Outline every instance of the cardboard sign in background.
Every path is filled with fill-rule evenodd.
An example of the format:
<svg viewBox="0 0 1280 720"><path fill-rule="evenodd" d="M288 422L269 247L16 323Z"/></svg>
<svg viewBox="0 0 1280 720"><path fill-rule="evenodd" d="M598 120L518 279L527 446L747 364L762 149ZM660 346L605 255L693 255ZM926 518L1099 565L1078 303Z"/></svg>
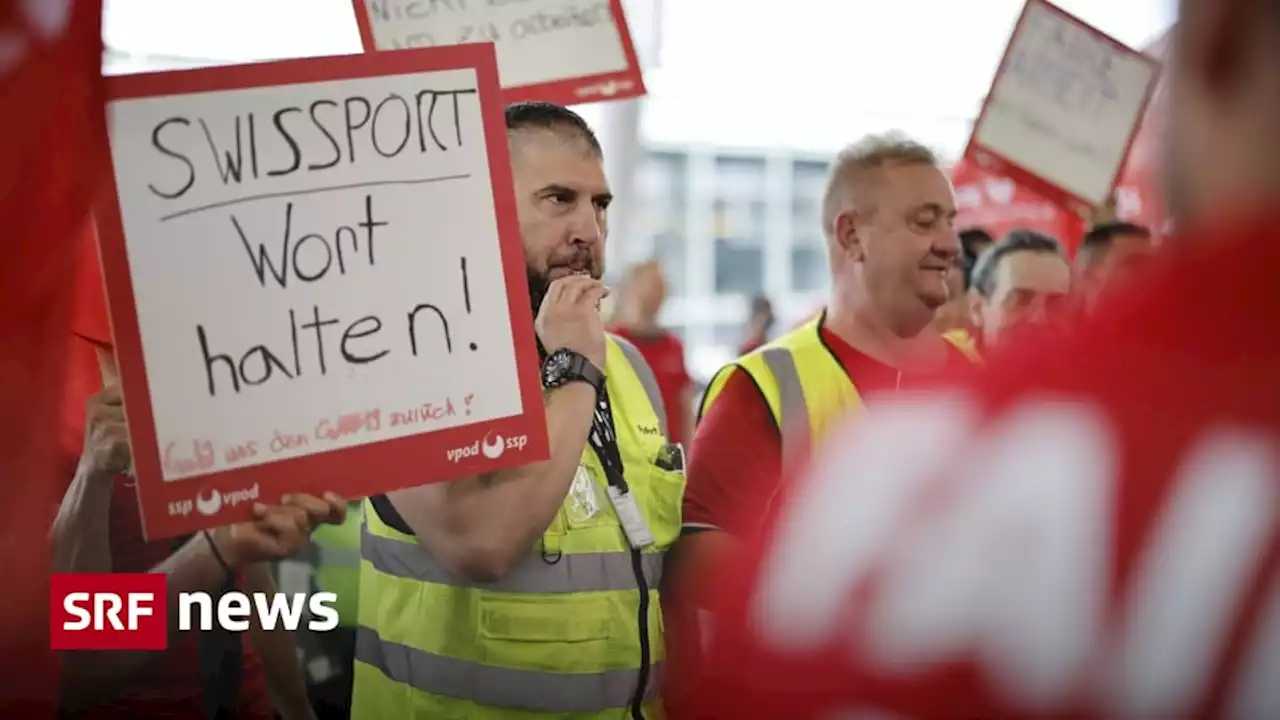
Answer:
<svg viewBox="0 0 1280 720"><path fill-rule="evenodd" d="M620 0L523 0L516 2L445 0L438 2L414 2L406 0L352 0L366 52L493 41L496 45L500 80L507 102L536 100L568 105L636 97L646 93L635 49Z"/></svg>
<svg viewBox="0 0 1280 720"><path fill-rule="evenodd" d="M1128 156L1117 183L1116 194L1118 212L1121 218L1143 224L1152 231L1157 242L1171 231L1171 218L1165 206L1161 163L1166 120L1168 111L1168 97L1170 74L1166 64L1132 142ZM1169 30L1166 34L1144 48L1145 53L1166 63L1172 47L1173 31Z"/></svg>
<svg viewBox="0 0 1280 720"><path fill-rule="evenodd" d="M252 501L274 502L286 491L332 492L354 497L545 459L548 452L523 260L515 218L505 129L492 45L472 45L111 78L108 85L114 187L98 213L101 252L147 538L162 537L249 518Z"/></svg>
<svg viewBox="0 0 1280 720"><path fill-rule="evenodd" d="M1081 214L1104 202L1114 185L1159 73L1159 63L1107 36L1044 0L1027 0L965 152L987 171L1010 176Z"/></svg>

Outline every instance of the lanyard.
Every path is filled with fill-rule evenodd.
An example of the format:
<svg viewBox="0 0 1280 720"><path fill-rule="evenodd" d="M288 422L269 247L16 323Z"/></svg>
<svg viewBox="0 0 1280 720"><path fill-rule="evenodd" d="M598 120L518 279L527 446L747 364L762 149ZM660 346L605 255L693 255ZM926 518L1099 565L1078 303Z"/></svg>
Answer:
<svg viewBox="0 0 1280 720"><path fill-rule="evenodd" d="M602 391L597 400L588 441L601 464L608 484L607 495L620 521L625 536L632 549L637 551L653 545L655 541L637 501L631 494L624 476L624 470L607 391Z"/></svg>
<svg viewBox="0 0 1280 720"><path fill-rule="evenodd" d="M589 443L603 467L608 484L624 495L629 489L624 477L623 465L617 441L607 389L601 387L594 410L592 423L588 438ZM545 360L547 354L540 338L535 338L540 360Z"/></svg>
<svg viewBox="0 0 1280 720"><path fill-rule="evenodd" d="M589 443L600 462L610 486L625 494L629 489L624 476L624 469L612 416L611 407L607 391L602 389L598 397L588 438Z"/></svg>

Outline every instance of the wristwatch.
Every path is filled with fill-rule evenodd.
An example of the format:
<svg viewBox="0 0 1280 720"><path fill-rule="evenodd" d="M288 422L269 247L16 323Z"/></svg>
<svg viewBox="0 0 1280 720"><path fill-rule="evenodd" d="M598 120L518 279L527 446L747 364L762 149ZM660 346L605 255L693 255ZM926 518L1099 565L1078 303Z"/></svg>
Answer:
<svg viewBox="0 0 1280 720"><path fill-rule="evenodd" d="M541 370L542 386L548 390L562 387L572 382L585 382L593 387L598 395L604 391L605 375L581 354L561 347L549 354L543 362Z"/></svg>

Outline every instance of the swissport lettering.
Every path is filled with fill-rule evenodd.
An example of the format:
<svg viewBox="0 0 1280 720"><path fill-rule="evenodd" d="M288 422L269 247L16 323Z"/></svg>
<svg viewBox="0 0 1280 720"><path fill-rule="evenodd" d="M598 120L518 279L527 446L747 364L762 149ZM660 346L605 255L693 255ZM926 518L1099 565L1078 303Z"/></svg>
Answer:
<svg viewBox="0 0 1280 720"><path fill-rule="evenodd" d="M214 462L227 462L215 450L271 440L277 428L326 442L280 446L277 453L240 453L238 466L391 435L391 423L375 423L363 433L299 433L324 419L275 410L270 426L231 411L323 389L329 397L391 381L398 387L422 387L424 375L489 360L499 393L480 397L487 410L506 415L516 409L499 398L513 396L514 358L493 331L507 331L500 305L481 298L503 295L500 273L494 273L497 247L465 245L476 260L460 255L455 237L495 235L483 155L474 82L458 71L414 78L386 78L364 85L329 83L292 87L268 94L250 90L221 94L172 108L148 100L115 105L116 127L147 127L135 137L118 130L112 141L122 159L135 139L147 139L136 168L120 162L121 197L138 293L143 299L167 293L166 303L140 307L145 355L157 358L147 366L159 425L179 444L197 439L214 443ZM163 466L166 479L197 474L204 466L169 462ZM202 422L194 406L225 422ZM218 437L223 428L240 429L234 438ZM463 214L445 213L444 204L467 209ZM400 402L398 391L385 393L387 403ZM171 287L176 276L189 291ZM188 312L157 312L178 305Z"/></svg>
<svg viewBox="0 0 1280 720"><path fill-rule="evenodd" d="M439 477L422 460L452 470L444 451L477 431L539 437L525 422L545 423L539 410L527 294L513 210L494 201L512 193L492 47L466 46L118 78L109 109L117 207L103 208L99 234L144 509L172 535L248 517L250 503L229 501L250 489L266 503L291 490L314 491L317 482L348 497L372 494ZM401 452L391 477L366 471L374 457L352 453ZM323 453L326 459L301 471L288 465Z"/></svg>
<svg viewBox="0 0 1280 720"><path fill-rule="evenodd" d="M179 202L207 183L219 188L253 185L299 173L315 173L315 186L274 197L258 194L225 202L176 209L160 217L158 222L194 224L197 212L211 215L203 220L217 226L242 246L253 292L289 295L290 286L319 292L361 272L373 277L381 275L378 261L404 259L396 244L407 237L387 219L394 188L431 183L463 182L473 177L474 170L447 155L464 151L469 141L458 119L467 103L475 109L474 89L446 91L415 90L413 105L394 91L374 103L358 94L344 98L342 131L325 127L316 114L318 108L339 106L325 94L309 103L314 126L307 132L284 125L284 118L303 111L296 105L269 112L276 133L259 133L254 110L233 115L217 134L231 144L222 148L204 117L195 118L203 133L181 132L194 124L184 116L169 117L156 124L151 133L153 151L181 163L183 171L161 164L153 170L159 178L180 175L180 185L170 192L148 182L147 189L167 205ZM297 379L313 373L324 375L396 360L400 353L416 358L453 353L460 318L472 315L472 301L466 256L459 257L457 277L441 286L459 291L460 297L417 296L394 315L357 310L355 320L318 303L290 303L284 316L266 326L275 333L246 348L225 348L228 330L198 321L185 334L198 345L199 353L183 352L178 356L199 357L207 394L254 392L254 388ZM400 180L373 181L351 196L321 180L325 171L356 165L357 131L369 126L360 151L374 150L368 164L416 153L420 166L443 165L445 172ZM378 119L388 105L402 116L390 126L392 149L384 150L379 142ZM288 147L287 167L260 170L259 147L264 157L277 156L280 142ZM318 225L313 216L343 206L352 215ZM436 104L445 98L442 124L450 125L442 141L433 121ZM323 144L334 153L323 162L303 161L319 153L312 144ZM207 147L207 157L199 165L191 159ZM216 178L198 174L196 168L217 172ZM472 340L465 349L477 353L480 345ZM346 143L340 148L334 133L345 135ZM311 194L329 194L325 199L309 200ZM423 113L428 97L431 111Z"/></svg>

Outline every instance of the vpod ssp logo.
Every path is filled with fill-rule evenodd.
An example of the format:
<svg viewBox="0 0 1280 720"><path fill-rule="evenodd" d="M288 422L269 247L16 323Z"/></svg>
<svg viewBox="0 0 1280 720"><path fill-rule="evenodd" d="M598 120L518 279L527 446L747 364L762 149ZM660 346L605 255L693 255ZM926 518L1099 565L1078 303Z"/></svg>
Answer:
<svg viewBox="0 0 1280 720"><path fill-rule="evenodd" d="M481 456L491 460L499 458L508 451L520 452L527 445L528 439L526 435L504 437L498 433L487 434L483 439L476 441L469 445L454 448L447 451L447 461L457 463L465 459Z"/></svg>
<svg viewBox="0 0 1280 720"><path fill-rule="evenodd" d="M481 446L481 450L485 457L492 459L497 459L502 455L505 449L503 436L499 435L495 435L492 440L487 435Z"/></svg>

